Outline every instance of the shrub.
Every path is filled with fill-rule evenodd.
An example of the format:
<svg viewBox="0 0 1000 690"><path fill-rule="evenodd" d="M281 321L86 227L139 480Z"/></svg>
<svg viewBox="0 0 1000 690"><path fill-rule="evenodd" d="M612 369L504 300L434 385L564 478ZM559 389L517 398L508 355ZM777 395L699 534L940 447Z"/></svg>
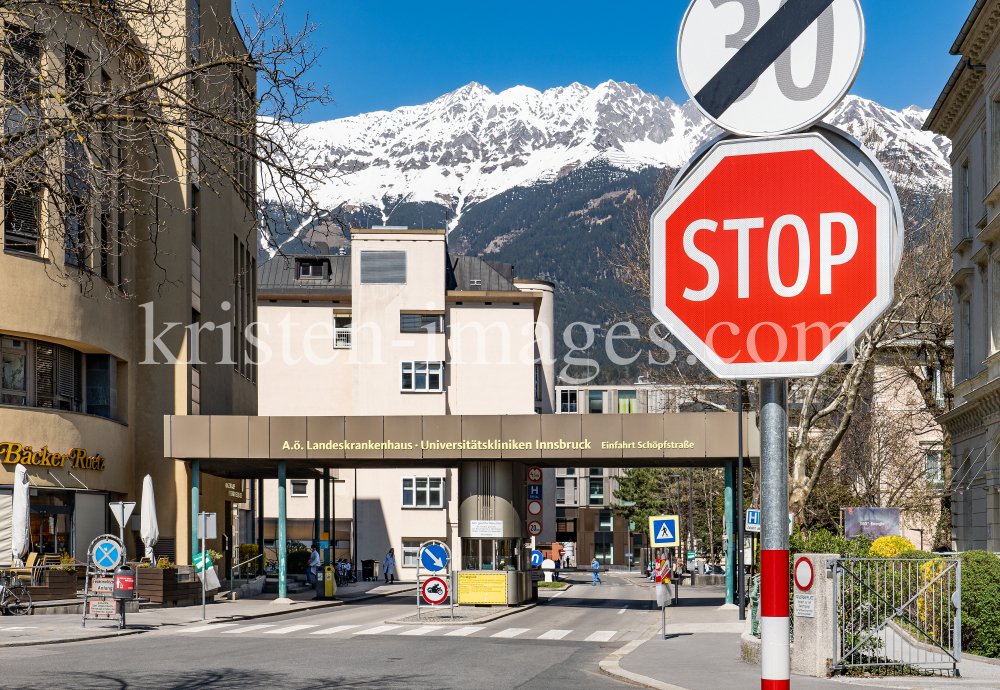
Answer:
<svg viewBox="0 0 1000 690"><path fill-rule="evenodd" d="M244 563L258 556L260 552L258 544L239 544L239 562ZM252 575L256 575L260 570L262 566L260 559L253 562L242 566L243 573Z"/></svg>
<svg viewBox="0 0 1000 690"><path fill-rule="evenodd" d="M877 558L894 558L900 553L904 551L911 551L915 550L915 546L908 540L902 537L894 535L890 535L877 538L869 549L870 556Z"/></svg>
<svg viewBox="0 0 1000 690"><path fill-rule="evenodd" d="M224 555L220 552L216 551L212 549L207 549L209 557L213 565L221 566L224 560Z"/></svg>
<svg viewBox="0 0 1000 690"><path fill-rule="evenodd" d="M905 550L898 553L894 558L901 559L929 559L938 558L940 555L930 552L924 551L917 549L912 549L910 550Z"/></svg>
<svg viewBox="0 0 1000 690"><path fill-rule="evenodd" d="M962 644L964 650L977 655L996 658L1000 657L1000 557L985 551L969 551L961 554L962 568Z"/></svg>
<svg viewBox="0 0 1000 690"><path fill-rule="evenodd" d="M76 562L74 558L67 553L63 552L60 556L60 563L63 567L59 569L68 572L76 572Z"/></svg>
<svg viewBox="0 0 1000 690"><path fill-rule="evenodd" d="M293 574L305 574L311 553L309 550L296 549L287 553L287 572Z"/></svg>
<svg viewBox="0 0 1000 690"><path fill-rule="evenodd" d="M162 570L173 568L176 566L166 557L160 557L157 562L156 567Z"/></svg>
<svg viewBox="0 0 1000 690"><path fill-rule="evenodd" d="M842 534L833 533L826 530L817 530L803 534L796 530L789 540L790 548L790 553L835 553L843 557L867 557L872 543L868 538L860 536L852 540L848 539Z"/></svg>

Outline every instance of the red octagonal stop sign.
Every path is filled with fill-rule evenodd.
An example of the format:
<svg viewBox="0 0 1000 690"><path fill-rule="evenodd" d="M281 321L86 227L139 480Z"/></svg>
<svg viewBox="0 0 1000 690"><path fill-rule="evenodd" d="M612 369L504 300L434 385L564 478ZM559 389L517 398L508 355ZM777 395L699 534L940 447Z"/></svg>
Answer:
<svg viewBox="0 0 1000 690"><path fill-rule="evenodd" d="M805 134L775 139L754 139L719 142L704 156L654 213L651 220L651 305L653 313L715 374L723 378L816 376L836 360L891 302L894 293L892 200L819 134Z"/></svg>

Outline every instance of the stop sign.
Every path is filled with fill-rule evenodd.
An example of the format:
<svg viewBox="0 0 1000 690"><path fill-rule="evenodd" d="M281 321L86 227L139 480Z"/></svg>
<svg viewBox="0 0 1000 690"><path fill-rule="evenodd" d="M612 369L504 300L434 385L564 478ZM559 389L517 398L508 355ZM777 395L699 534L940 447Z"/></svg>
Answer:
<svg viewBox="0 0 1000 690"><path fill-rule="evenodd" d="M804 134L771 139L730 140L716 144L671 192L651 217L651 310L678 339L716 375L723 378L762 378L818 375L833 363L890 303L893 297L893 210L891 198L819 134Z"/></svg>

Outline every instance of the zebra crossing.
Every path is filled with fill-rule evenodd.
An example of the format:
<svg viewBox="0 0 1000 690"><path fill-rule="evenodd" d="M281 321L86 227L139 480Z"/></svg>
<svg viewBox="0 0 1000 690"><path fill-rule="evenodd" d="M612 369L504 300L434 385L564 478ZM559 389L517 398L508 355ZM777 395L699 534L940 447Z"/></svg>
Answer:
<svg viewBox="0 0 1000 690"><path fill-rule="evenodd" d="M291 624L254 624L220 623L201 625L175 631L177 635L213 634L228 635L248 634L277 635L338 636L342 638L365 636L389 636L393 635L428 638L437 637L465 637L556 641L610 642L621 638L629 631L609 630L586 630L527 628L513 627L506 628L488 627L484 625L457 626L445 625L428 625L410 626L395 624L367 625L357 624L332 626L324 628L317 624L307 624L288 622Z"/></svg>

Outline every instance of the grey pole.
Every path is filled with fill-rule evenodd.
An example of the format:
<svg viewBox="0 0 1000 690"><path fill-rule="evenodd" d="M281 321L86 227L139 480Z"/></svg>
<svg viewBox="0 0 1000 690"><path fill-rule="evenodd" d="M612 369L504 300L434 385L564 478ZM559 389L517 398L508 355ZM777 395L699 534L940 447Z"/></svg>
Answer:
<svg viewBox="0 0 1000 690"><path fill-rule="evenodd" d="M279 599L287 599L287 566L286 553L287 549L286 536L286 460L278 460L278 545L277 545L279 589L278 595Z"/></svg>
<svg viewBox="0 0 1000 690"><path fill-rule="evenodd" d="M693 530L693 466L689 470L689 518L688 543L687 550L694 551Z"/></svg>
<svg viewBox="0 0 1000 690"><path fill-rule="evenodd" d="M201 534L202 571L202 606L203 620L206 620L206 594L207 572L205 544L206 538L206 534L207 529L201 529L201 523L204 519L199 514L199 530Z"/></svg>
<svg viewBox="0 0 1000 690"><path fill-rule="evenodd" d="M676 559L675 565L680 562L680 527L679 523L681 510L680 493L680 475L668 475L675 479L677 484L677 517L678 521L676 539L678 546L674 547ZM675 573L673 577L674 581L674 599L673 606L679 605L679 576Z"/></svg>
<svg viewBox="0 0 1000 690"><path fill-rule="evenodd" d="M737 586L737 595L739 602L739 620L745 620L745 589L746 583L744 553L744 530L745 526L743 477L744 473L743 424L743 380L737 380L737 393L738 457L738 473L736 485L737 491L737 510L736 514L738 539L737 544L737 573L738 577Z"/></svg>
<svg viewBox="0 0 1000 690"><path fill-rule="evenodd" d="M766 688L768 680L787 683L790 677L789 618L788 462L787 455L787 390L785 379L760 379L761 410L761 524L761 640L762 682Z"/></svg>

